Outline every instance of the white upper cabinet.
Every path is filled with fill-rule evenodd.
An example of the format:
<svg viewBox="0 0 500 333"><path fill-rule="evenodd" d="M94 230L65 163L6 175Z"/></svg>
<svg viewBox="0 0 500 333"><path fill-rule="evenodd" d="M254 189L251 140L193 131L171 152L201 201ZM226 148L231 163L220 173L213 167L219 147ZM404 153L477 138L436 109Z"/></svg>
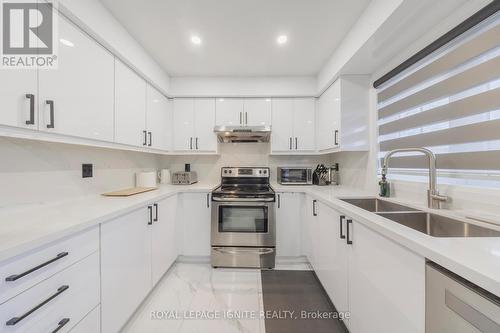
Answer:
<svg viewBox="0 0 500 333"><path fill-rule="evenodd" d="M215 99L211 98L197 98L194 102L194 149L199 151L208 152L215 152L217 149L217 138L214 132L215 120L216 113L215 110Z"/></svg>
<svg viewBox="0 0 500 333"><path fill-rule="evenodd" d="M125 144L136 146L147 146L149 140L146 128L146 82L128 67L116 59L115 64L115 142Z"/></svg>
<svg viewBox="0 0 500 333"><path fill-rule="evenodd" d="M217 149L217 139L214 132L215 120L215 98L176 98L174 101L174 150L179 151L190 151L215 152Z"/></svg>
<svg viewBox="0 0 500 333"><path fill-rule="evenodd" d="M322 94L318 101L318 114L317 139L319 151L341 150L346 151L359 151L368 150L369 130L368 122L369 108L369 77L360 75L347 75L339 78Z"/></svg>
<svg viewBox="0 0 500 333"><path fill-rule="evenodd" d="M272 103L270 98L218 98L216 101L216 124L219 126L266 126L271 125L271 116Z"/></svg>
<svg viewBox="0 0 500 333"><path fill-rule="evenodd" d="M275 98L272 102L272 120L271 149L273 152L286 151L291 151L293 147L293 139L294 133L293 129L294 121L294 102L292 98Z"/></svg>
<svg viewBox="0 0 500 333"><path fill-rule="evenodd" d="M113 142L113 115L114 59L112 55L62 16L59 16L59 42L58 69L39 69L39 129L56 133Z"/></svg>
<svg viewBox="0 0 500 333"><path fill-rule="evenodd" d="M271 121L272 115L271 111L272 109L272 102L270 98L248 98L244 100L243 126L267 126L271 125Z"/></svg>
<svg viewBox="0 0 500 333"><path fill-rule="evenodd" d="M147 110L146 114L147 132L147 143L148 147L167 151L171 149L172 133L172 102L167 99L164 95L150 85L148 83L147 88Z"/></svg>
<svg viewBox="0 0 500 333"><path fill-rule="evenodd" d="M282 152L294 153L299 152L310 152L315 151L315 98L280 98L278 99L273 99L272 106L272 128L271 151L279 153Z"/></svg>
<svg viewBox="0 0 500 333"><path fill-rule="evenodd" d="M38 129L37 94L37 70L21 70L13 69L11 70L2 70L0 77L0 100L2 104L2 110L0 113L0 124L4 125L34 129Z"/></svg>
<svg viewBox="0 0 500 333"><path fill-rule="evenodd" d="M216 101L216 124L219 126L243 126L244 100L239 98L217 98Z"/></svg>

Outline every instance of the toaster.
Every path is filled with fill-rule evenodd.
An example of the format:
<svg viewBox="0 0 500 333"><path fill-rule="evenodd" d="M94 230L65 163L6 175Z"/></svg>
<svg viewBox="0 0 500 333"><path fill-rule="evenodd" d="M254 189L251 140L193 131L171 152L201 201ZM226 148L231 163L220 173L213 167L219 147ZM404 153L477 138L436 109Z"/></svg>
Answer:
<svg viewBox="0 0 500 333"><path fill-rule="evenodd" d="M173 173L171 182L175 185L189 185L198 182L197 173L194 171L178 171L180 172L175 172Z"/></svg>

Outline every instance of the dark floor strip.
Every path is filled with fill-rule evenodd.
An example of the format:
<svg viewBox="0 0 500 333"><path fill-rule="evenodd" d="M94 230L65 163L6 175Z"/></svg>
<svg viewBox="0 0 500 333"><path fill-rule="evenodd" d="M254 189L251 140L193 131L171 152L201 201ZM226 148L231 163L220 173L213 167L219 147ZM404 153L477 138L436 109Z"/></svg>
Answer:
<svg viewBox="0 0 500 333"><path fill-rule="evenodd" d="M266 315L265 325L266 329L266 333L298 333L311 332L320 333L324 332L333 333L343 333L348 332L341 320L335 318L325 319L319 319L313 318L314 314L328 314L332 317L336 316L336 311L333 305L330 301L323 288L312 271L290 271L269 270L261 272L264 308ZM307 314L309 318L304 317Z"/></svg>

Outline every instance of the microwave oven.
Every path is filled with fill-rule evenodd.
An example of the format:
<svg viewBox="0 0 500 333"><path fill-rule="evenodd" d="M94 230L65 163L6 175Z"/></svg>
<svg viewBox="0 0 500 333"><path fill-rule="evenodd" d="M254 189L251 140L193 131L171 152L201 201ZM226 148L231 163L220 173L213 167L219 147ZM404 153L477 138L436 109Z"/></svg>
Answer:
<svg viewBox="0 0 500 333"><path fill-rule="evenodd" d="M309 167L277 167L277 180L279 184L286 185L311 185L313 182L313 168Z"/></svg>

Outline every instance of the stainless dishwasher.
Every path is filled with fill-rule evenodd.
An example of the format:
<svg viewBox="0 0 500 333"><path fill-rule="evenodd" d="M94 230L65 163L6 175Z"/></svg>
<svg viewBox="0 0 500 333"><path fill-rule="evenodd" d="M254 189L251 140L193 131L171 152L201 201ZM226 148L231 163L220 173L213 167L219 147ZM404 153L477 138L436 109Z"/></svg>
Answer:
<svg viewBox="0 0 500 333"><path fill-rule="evenodd" d="M434 263L428 262L426 269L426 333L475 333L479 332L488 333L500 333L500 298L492 294Z"/></svg>

